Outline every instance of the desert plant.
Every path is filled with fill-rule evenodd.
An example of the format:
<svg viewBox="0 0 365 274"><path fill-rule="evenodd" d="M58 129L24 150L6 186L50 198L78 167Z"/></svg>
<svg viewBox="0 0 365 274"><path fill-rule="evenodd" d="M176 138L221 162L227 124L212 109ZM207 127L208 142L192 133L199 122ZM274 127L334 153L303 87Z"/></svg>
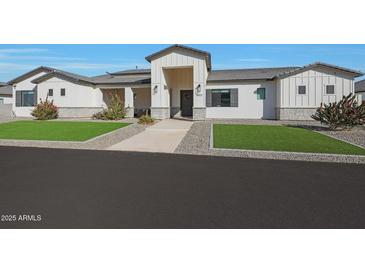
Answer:
<svg viewBox="0 0 365 274"><path fill-rule="evenodd" d="M58 117L58 107L54 105L53 100L49 101L47 96L44 102L41 98L40 100L40 103L37 104L34 109L30 114L38 120L46 120L57 119Z"/></svg>
<svg viewBox="0 0 365 274"><path fill-rule="evenodd" d="M139 119L138 123L141 124L152 124L156 121L153 118L147 115L142 115Z"/></svg>
<svg viewBox="0 0 365 274"><path fill-rule="evenodd" d="M321 105L311 117L315 120L319 121L323 124L328 125L330 129L334 130L339 129L350 129L355 126L362 125L365 123L365 104L359 104L356 99L356 95L350 94L344 97L338 102L326 104L321 103Z"/></svg>
<svg viewBox="0 0 365 274"><path fill-rule="evenodd" d="M113 94L110 104L107 109L104 109L104 110L93 115L93 119L106 120L119 120L125 118L126 114L126 111L124 105L119 96Z"/></svg>

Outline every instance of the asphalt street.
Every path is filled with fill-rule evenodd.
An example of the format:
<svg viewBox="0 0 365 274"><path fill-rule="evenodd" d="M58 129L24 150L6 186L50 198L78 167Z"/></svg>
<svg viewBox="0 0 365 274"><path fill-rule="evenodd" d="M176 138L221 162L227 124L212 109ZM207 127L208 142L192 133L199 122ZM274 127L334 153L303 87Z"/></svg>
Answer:
<svg viewBox="0 0 365 274"><path fill-rule="evenodd" d="M8 147L0 147L0 228L365 228L365 166L361 165L233 158L129 152L73 150Z"/></svg>

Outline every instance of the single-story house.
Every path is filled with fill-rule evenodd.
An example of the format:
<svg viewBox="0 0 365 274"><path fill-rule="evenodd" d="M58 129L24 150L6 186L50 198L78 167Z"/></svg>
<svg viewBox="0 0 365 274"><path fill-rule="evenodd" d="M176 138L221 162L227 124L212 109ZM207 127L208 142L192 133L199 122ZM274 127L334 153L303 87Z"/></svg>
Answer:
<svg viewBox="0 0 365 274"><path fill-rule="evenodd" d="M301 67L288 67L216 70L212 70L211 53L181 45L174 45L145 57L151 64L151 69L138 69L121 71L93 77L87 77L47 67L40 67L10 81L13 91L13 113L17 116L29 116L35 104L48 96L60 108L60 117L88 117L108 106L112 95L118 95L124 103L129 117L149 112L152 117L159 119L185 116L197 120L216 118L278 119L287 120L307 120L321 102L327 103L341 99L343 95L354 93L354 78L364 75L359 71L319 62Z"/></svg>
<svg viewBox="0 0 365 274"><path fill-rule="evenodd" d="M361 100L365 105L365 80L362 80L355 83L355 91L358 96L359 96L359 100Z"/></svg>

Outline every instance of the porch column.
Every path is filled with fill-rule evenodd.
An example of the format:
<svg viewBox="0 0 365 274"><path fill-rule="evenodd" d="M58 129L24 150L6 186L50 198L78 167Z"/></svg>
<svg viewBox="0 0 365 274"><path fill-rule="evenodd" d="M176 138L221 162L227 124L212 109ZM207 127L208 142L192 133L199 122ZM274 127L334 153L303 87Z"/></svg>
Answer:
<svg viewBox="0 0 365 274"><path fill-rule="evenodd" d="M128 87L127 86L124 90L125 94L124 95L126 113L126 117L129 118L133 118L134 116L134 94L132 88Z"/></svg>

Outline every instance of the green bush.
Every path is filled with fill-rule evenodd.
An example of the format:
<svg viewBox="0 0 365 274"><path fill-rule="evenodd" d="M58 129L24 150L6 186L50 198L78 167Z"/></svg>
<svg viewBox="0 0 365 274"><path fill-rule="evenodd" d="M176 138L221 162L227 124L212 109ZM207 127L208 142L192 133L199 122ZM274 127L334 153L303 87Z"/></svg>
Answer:
<svg viewBox="0 0 365 274"><path fill-rule="evenodd" d="M126 115L124 104L121 100L119 96L115 95L113 95L112 99L111 97L111 102L107 109L104 110L93 115L93 119L106 120L117 120L124 119Z"/></svg>
<svg viewBox="0 0 365 274"><path fill-rule="evenodd" d="M34 109L30 114L38 120L46 120L57 119L58 117L58 107L53 104L53 100L51 101L48 100L48 96L47 96L45 101L42 101L42 99L40 99L40 103L37 104Z"/></svg>
<svg viewBox="0 0 365 274"><path fill-rule="evenodd" d="M311 117L315 120L319 121L324 124L329 126L329 128L333 130L340 129L350 129L355 126L362 125L365 123L365 104L359 104L356 99L356 95L350 94L347 96L343 96L341 101L328 104L322 104Z"/></svg>
<svg viewBox="0 0 365 274"><path fill-rule="evenodd" d="M156 121L153 118L147 115L142 115L139 119L138 123L141 124L152 124Z"/></svg>

